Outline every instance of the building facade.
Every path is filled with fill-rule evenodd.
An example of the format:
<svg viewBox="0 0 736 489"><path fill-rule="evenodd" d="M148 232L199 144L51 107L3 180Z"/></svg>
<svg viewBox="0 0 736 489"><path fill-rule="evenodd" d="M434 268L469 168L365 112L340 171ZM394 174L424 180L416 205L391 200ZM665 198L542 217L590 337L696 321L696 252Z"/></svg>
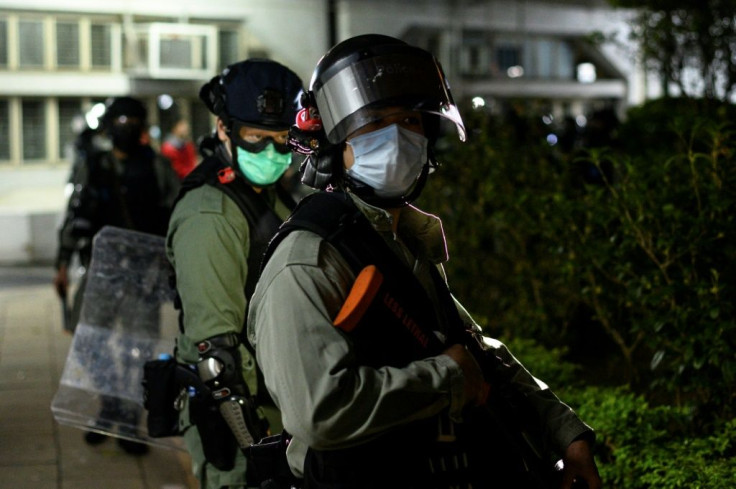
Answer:
<svg viewBox="0 0 736 489"><path fill-rule="evenodd" d="M70 147L91 108L112 96L131 95L143 99L149 108L152 142L157 145L177 117L189 119L195 139L212 131L213 119L196 97L200 86L228 64L249 57L269 57L290 66L308 85L313 67L332 42L368 32L395 36L434 52L445 66L455 97L493 108L512 100L541 101L552 116L579 116L606 105L619 111L648 97L644 79L626 54L608 45L594 45L588 42L593 31L625 39L626 12L613 11L605 1L565 0L548 1L474 0L164 0L119 0L97 1L0 0L0 229L0 263L49 262L56 249L56 231L65 202L64 190L70 167Z"/></svg>

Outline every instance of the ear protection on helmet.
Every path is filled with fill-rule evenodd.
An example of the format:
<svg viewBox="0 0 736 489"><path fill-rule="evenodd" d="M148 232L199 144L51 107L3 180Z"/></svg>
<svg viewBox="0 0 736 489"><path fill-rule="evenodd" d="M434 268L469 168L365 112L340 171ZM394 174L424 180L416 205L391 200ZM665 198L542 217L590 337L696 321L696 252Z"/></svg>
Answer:
<svg viewBox="0 0 736 489"><path fill-rule="evenodd" d="M287 145L292 151L307 156L302 162L299 170L302 175L301 182L306 185L313 188L323 190L331 184L335 184L339 176L343 174L342 165L342 145L335 145L329 142L323 128L322 122L311 92L302 92L300 100L301 109L297 114L295 123L289 130Z"/></svg>
<svg viewBox="0 0 736 489"><path fill-rule="evenodd" d="M228 115L226 109L227 96L222 84L222 77L218 74L200 88L199 98L203 101L208 110L228 123Z"/></svg>

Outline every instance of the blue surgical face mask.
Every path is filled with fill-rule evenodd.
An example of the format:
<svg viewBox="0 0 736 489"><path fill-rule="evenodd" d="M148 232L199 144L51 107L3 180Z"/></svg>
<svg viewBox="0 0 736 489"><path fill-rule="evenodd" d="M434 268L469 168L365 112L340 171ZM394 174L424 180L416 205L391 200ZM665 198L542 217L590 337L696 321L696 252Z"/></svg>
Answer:
<svg viewBox="0 0 736 489"><path fill-rule="evenodd" d="M269 143L263 150L257 153L250 152L236 145L238 168L247 179L256 186L267 186L276 182L283 174L289 166L291 162L291 153L283 154L276 151L273 143Z"/></svg>
<svg viewBox="0 0 736 489"><path fill-rule="evenodd" d="M427 151L428 141L426 137L396 124L392 124L378 130L360 135L347 142L352 148L354 157L354 164L347 171L348 175L370 186L378 197L393 198L406 195L417 180L427 160Z"/></svg>

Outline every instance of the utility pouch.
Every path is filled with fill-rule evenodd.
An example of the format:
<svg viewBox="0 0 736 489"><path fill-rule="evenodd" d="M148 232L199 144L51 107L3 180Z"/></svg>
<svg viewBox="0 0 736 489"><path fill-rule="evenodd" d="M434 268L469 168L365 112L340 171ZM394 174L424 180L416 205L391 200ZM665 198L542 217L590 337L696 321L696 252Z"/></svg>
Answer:
<svg viewBox="0 0 736 489"><path fill-rule="evenodd" d="M286 449L292 437L285 430L281 434L266 437L244 450L248 463L246 475L249 485L265 489L287 489L300 487L300 480L293 475L289 467L286 455Z"/></svg>
<svg viewBox="0 0 736 489"><path fill-rule="evenodd" d="M144 407L148 411L147 426L149 436L155 438L174 436L179 435L178 424L179 413L176 407L176 401L179 394L180 388L176 381L175 375L177 364L175 358L165 358L145 362L142 382Z"/></svg>
<svg viewBox="0 0 736 489"><path fill-rule="evenodd" d="M196 426L202 445L204 455L206 460L219 470L228 471L234 467L236 454L239 448L232 431L221 414L218 405L211 397L200 394L197 394L189 398L190 422Z"/></svg>

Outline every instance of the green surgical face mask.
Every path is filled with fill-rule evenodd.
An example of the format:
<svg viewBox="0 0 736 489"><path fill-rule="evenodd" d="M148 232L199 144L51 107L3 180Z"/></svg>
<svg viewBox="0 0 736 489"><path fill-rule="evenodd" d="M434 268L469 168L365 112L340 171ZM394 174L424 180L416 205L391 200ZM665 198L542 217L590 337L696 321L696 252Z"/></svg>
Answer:
<svg viewBox="0 0 736 489"><path fill-rule="evenodd" d="M239 169L246 178L255 185L260 186L267 186L276 182L283 174L289 166L291 162L291 154L283 154L276 151L273 143L269 143L263 150L257 153L251 153L237 145L237 164Z"/></svg>

